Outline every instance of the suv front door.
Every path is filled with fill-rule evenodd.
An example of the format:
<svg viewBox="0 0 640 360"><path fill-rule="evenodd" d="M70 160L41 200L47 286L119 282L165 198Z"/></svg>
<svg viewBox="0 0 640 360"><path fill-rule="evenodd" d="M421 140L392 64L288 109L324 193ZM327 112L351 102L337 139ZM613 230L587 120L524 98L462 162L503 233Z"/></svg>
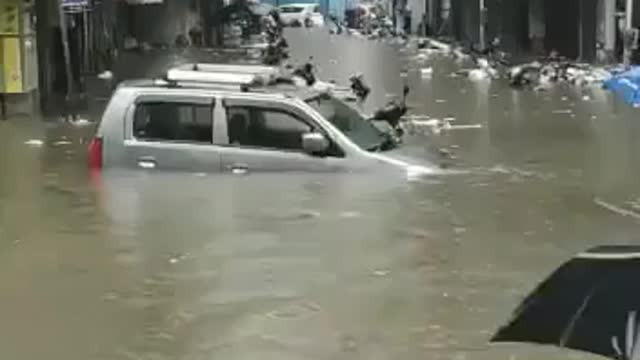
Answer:
<svg viewBox="0 0 640 360"><path fill-rule="evenodd" d="M235 172L280 171L328 172L344 170L345 160L340 149L327 137L331 144L327 153L317 156L311 155L305 152L302 147L302 135L311 132L319 132L328 135L322 129L312 118L296 107L289 104L271 101L239 99L228 97L222 103L222 114L216 115L216 120L221 119L225 123L220 127L226 129L226 137L217 138L216 143L224 146L221 159L223 170Z"/></svg>
<svg viewBox="0 0 640 360"><path fill-rule="evenodd" d="M124 143L129 167L150 169L173 170L197 172L218 172L221 168L221 160L218 146L213 145L213 116L215 104L215 99L211 96L173 96L143 95L136 100L135 106L128 114L128 128L126 132L128 136Z"/></svg>

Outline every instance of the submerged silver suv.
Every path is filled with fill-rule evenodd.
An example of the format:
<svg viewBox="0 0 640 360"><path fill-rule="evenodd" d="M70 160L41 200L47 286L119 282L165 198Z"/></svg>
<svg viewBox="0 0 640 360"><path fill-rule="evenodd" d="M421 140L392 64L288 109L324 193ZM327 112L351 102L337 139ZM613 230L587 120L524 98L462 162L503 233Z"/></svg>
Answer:
<svg viewBox="0 0 640 360"><path fill-rule="evenodd" d="M230 86L200 86L193 84L182 86L176 83L147 80L124 82L115 91L104 113L96 135L89 147L89 166L94 169L119 167L200 172L309 171L355 171L385 167L407 170L422 168L388 155L397 144L391 137L368 121L352 106L327 93L289 86L260 87L254 91Z"/></svg>

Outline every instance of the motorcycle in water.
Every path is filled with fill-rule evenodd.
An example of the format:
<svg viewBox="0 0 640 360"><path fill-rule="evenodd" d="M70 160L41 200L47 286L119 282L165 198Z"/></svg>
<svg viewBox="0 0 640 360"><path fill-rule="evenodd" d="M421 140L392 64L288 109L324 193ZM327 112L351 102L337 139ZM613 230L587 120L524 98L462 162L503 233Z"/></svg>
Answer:
<svg viewBox="0 0 640 360"><path fill-rule="evenodd" d="M289 59L288 44L284 38L279 38L273 42L269 42L266 48L263 52L263 62L265 65L274 66L278 65L284 60Z"/></svg>
<svg viewBox="0 0 640 360"><path fill-rule="evenodd" d="M295 69L292 73L293 76L296 76L304 80L307 86L313 86L317 80L314 73L314 66L312 62L313 58L311 58L301 66Z"/></svg>
<svg viewBox="0 0 640 360"><path fill-rule="evenodd" d="M350 88L353 93L357 98L361 102L365 100L368 96L371 90L364 80L363 74L360 73L352 75L349 79L350 83Z"/></svg>
<svg viewBox="0 0 640 360"><path fill-rule="evenodd" d="M282 29L276 24L270 22L266 24L267 46L263 53L263 63L270 66L279 65L281 61L289 58L289 54L288 50L289 46L287 41L282 35Z"/></svg>
<svg viewBox="0 0 640 360"><path fill-rule="evenodd" d="M403 116L407 114L408 108L406 102L406 98L410 91L409 85L405 85L403 88L403 94L401 100L392 100L384 107L375 111L371 120L378 121L386 121L396 133L397 137L402 137L404 135L404 131L400 125Z"/></svg>

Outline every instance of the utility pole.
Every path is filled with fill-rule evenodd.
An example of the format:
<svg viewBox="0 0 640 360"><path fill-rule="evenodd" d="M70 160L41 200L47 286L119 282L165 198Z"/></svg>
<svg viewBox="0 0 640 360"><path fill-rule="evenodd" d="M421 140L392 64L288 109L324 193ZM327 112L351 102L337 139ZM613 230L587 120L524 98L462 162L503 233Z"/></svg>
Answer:
<svg viewBox="0 0 640 360"><path fill-rule="evenodd" d="M63 0L58 0L58 12L60 25L61 41L63 49L63 53L65 65L66 79L67 84L66 99L67 103L71 98L75 92L71 64L71 59L68 34L66 20L66 16L64 11Z"/></svg>
<svg viewBox="0 0 640 360"><path fill-rule="evenodd" d="M49 101L52 90L52 68L50 58L50 45L51 41L50 32L51 25L50 14L53 8L51 2L43 1L35 1L35 7L37 22L36 32L38 61L38 77L41 109L45 112L49 110Z"/></svg>
<svg viewBox="0 0 640 360"><path fill-rule="evenodd" d="M223 0L200 0L200 8L202 23L204 43L205 47L220 47L224 45L224 25L222 21L222 17L220 15L225 5Z"/></svg>
<svg viewBox="0 0 640 360"><path fill-rule="evenodd" d="M212 31L210 2L207 0L200 0L199 4L200 18L201 19L202 35L203 39L202 40L204 47L211 47L211 37Z"/></svg>
<svg viewBox="0 0 640 360"><path fill-rule="evenodd" d="M631 64L632 46L633 45L631 40L633 37L633 8L634 0L626 0L625 17L625 32L623 37L624 53L624 65L627 66Z"/></svg>
<svg viewBox="0 0 640 360"><path fill-rule="evenodd" d="M486 48L486 26L485 28L486 20L486 15L485 0L479 0L479 37L480 49L483 50Z"/></svg>

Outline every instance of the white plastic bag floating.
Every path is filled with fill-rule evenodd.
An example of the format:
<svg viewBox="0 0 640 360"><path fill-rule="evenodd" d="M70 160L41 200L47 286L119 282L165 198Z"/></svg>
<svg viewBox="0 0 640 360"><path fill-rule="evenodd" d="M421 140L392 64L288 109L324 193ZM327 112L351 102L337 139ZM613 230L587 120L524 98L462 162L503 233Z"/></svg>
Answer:
<svg viewBox="0 0 640 360"><path fill-rule="evenodd" d="M425 67L427 68L422 68L420 71L422 79L423 78L430 78L433 74L433 68L431 67Z"/></svg>

